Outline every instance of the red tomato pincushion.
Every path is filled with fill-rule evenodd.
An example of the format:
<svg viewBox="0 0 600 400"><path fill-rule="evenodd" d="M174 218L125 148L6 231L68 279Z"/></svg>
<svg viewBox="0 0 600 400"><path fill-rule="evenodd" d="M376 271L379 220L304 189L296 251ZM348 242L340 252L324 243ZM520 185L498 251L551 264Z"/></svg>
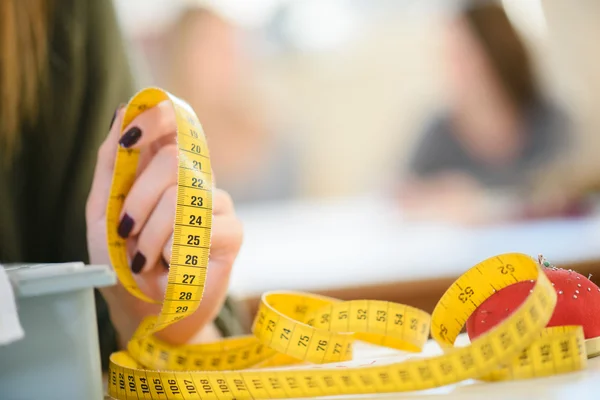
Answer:
<svg viewBox="0 0 600 400"><path fill-rule="evenodd" d="M543 269L557 292L557 303L553 314L547 326L579 325L583 326L585 338L600 337L600 288L584 276L574 271L544 266ZM466 327L468 335L471 340L484 333L508 317L526 298L535 284L529 281L525 281L508 286L498 291L479 306L467 322Z"/></svg>

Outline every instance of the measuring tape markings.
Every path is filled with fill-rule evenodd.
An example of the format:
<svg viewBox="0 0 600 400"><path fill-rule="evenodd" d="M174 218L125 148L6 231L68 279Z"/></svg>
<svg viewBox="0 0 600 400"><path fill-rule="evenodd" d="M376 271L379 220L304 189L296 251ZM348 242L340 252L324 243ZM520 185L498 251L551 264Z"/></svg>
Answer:
<svg viewBox="0 0 600 400"><path fill-rule="evenodd" d="M173 104L176 118L178 151L179 156L177 202L173 239L168 282L161 312L147 329L138 332L145 336L149 335L195 312L203 296L209 253L212 222L212 177L208 172L210 168L210 159L205 137L196 116L186 104L174 96L159 89L147 89L134 96L127 106L122 123L122 129L129 125L138 115L164 101L169 101ZM107 227L117 226L123 202L135 179L139 157L139 150L118 148L109 202L107 209ZM140 299L148 302L157 303L140 290L130 269L126 251L125 239L120 238L114 229L107 229L108 248L111 262L119 280L128 291ZM200 224L188 224L190 215L200 218Z"/></svg>
<svg viewBox="0 0 600 400"><path fill-rule="evenodd" d="M421 310L401 304L372 300L342 301L306 293L276 292L263 295L252 328L252 335L226 339L213 343L171 347L152 334L196 311L202 299L207 272L212 222L212 181L208 148L202 128L193 111L186 103L160 89L150 88L142 91L132 98L126 109L122 129L142 112L164 101L170 101L175 109L179 158L177 204L168 283L160 313L143 321L125 350L112 355L109 370L109 395L117 399L210 399L291 398L347 394L400 392L427 389L474 378L491 381L550 375L585 368L589 351L600 352L600 344L596 340L584 342L582 326L545 328L552 315L557 300L555 292L539 263L526 255L508 254L488 259L472 268L456 280L441 298L431 315ZM115 232L124 199L135 180L139 151L118 149L107 214L107 238L111 262L122 285L135 296L147 302L157 302L141 292L129 267L125 243ZM527 300L504 321L464 347L455 347L454 342L469 317L485 299L504 287L523 280L536 281ZM359 340L419 355L430 334L443 350L440 356L411 359L395 364L339 368L327 364L352 360L352 342ZM307 366L326 364L318 370Z"/></svg>

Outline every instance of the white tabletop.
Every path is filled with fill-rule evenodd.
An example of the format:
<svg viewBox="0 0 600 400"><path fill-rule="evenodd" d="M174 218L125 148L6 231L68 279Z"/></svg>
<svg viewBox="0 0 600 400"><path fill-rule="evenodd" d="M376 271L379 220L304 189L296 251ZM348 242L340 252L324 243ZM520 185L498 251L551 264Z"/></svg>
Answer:
<svg viewBox="0 0 600 400"><path fill-rule="evenodd" d="M555 220L531 222L498 227L470 229L447 225L407 222L397 208L380 199L366 197L322 202L297 202L237 208L245 227L245 240L231 278L231 290L233 294L243 296L257 295L269 290L317 290L355 285L415 280L446 276L455 277L486 258L506 252L522 252L535 256L542 252L548 260L558 265L562 262L575 262L600 258L600 217L576 220Z"/></svg>
<svg viewBox="0 0 600 400"><path fill-rule="evenodd" d="M428 399L450 400L479 399L493 400L497 399L524 400L542 399L547 400L565 400L569 399L578 400L598 399L600 395L600 357L588 359L588 365L585 370L547 377L524 380L497 382L490 383L474 380L470 380L429 390L416 392L367 395L337 396L330 399L343 400L352 400L375 399L380 400L413 399L417 400ZM366 360L375 360L387 363L404 360L406 356L398 356L391 350L358 343L354 348L357 358L364 356ZM433 356L441 353L439 346L431 340L426 344L422 356ZM469 342L464 334L457 339L457 345L462 345Z"/></svg>

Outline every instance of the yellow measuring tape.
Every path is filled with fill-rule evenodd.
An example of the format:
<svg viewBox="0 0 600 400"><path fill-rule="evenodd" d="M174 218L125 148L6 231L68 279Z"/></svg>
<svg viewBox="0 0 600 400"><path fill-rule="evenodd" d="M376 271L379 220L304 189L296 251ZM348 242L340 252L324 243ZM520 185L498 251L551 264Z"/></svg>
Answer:
<svg viewBox="0 0 600 400"><path fill-rule="evenodd" d="M407 305L372 300L342 301L306 293L276 292L264 294L252 328L253 335L232 338L208 344L171 346L153 337L154 333L195 312L201 303L207 272L211 233L212 201L212 180L208 148L202 128L194 112L185 102L160 89L150 88L135 95L127 105L122 129L143 111L170 100L176 113L179 159L177 204L168 285L159 315L144 320L124 351L112 354L108 377L109 395L116 399L264 399L413 391L437 387L473 378L490 381L546 376L585 368L589 357L600 353L599 340L584 340L582 326L545 327L552 315L557 299L556 292L537 261L526 255L514 253L493 257L473 267L455 281L439 301L432 315ZM147 302L154 302L139 289L130 269L124 240L116 234L123 202L136 176L139 151L119 149L107 212L108 242L111 261L120 282L130 293ZM455 341L470 316L493 292L525 279L536 282L527 299L510 317L466 346L456 346ZM384 365L340 367L338 363L353 359L353 343L357 340L412 353L414 358ZM426 358L420 353L430 334L443 350L441 355Z"/></svg>

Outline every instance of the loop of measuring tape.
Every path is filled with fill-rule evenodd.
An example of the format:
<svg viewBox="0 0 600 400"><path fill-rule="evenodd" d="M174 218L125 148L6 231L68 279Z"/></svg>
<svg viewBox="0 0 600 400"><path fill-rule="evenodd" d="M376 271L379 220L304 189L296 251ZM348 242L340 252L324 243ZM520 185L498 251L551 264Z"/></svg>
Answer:
<svg viewBox="0 0 600 400"><path fill-rule="evenodd" d="M126 127L136 116L164 101L170 101L175 109L179 157L177 203L168 283L160 314L143 321L125 350L110 355L108 394L115 399L265 399L414 391L442 386L470 379L492 381L546 376L585 368L589 356L600 354L600 343L597 339L585 341L582 326L545 328L552 315L557 299L556 293L538 262L527 255L512 253L490 258L473 267L455 281L442 297L431 314L406 305L374 300L344 301L306 293L276 292L263 294L252 328L252 335L224 339L214 343L172 346L156 338L154 333L194 313L201 304L207 274L212 220L212 179L206 139L194 111L183 101L161 89L151 88L139 92L127 105L122 127ZM116 233L123 202L136 176L139 151L119 149L107 212L107 238L111 262L121 284L133 295L147 302L155 302L140 290L130 270L125 243ZM526 280L536 281L529 296L506 320L465 346L456 346L455 341L470 315L493 293L511 284ZM348 366L343 363L354 359L353 343L357 340L402 351L414 356L407 360L379 365ZM444 352L440 355L425 357L420 354L430 334Z"/></svg>

